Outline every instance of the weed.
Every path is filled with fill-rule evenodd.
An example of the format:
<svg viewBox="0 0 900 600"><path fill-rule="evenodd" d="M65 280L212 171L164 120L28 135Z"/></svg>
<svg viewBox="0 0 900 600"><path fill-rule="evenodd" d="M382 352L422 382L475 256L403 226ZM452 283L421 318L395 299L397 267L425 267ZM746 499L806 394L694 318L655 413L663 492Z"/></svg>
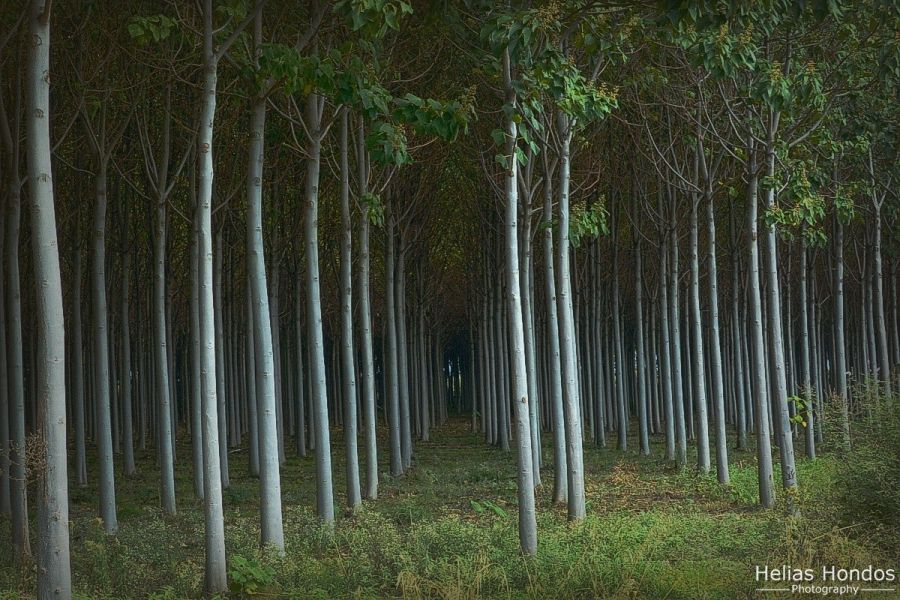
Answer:
<svg viewBox="0 0 900 600"><path fill-rule="evenodd" d="M248 559L239 554L231 556L231 566L229 570L229 576L233 590L246 595L255 595L268 590L275 582L275 572L273 568L254 559Z"/></svg>

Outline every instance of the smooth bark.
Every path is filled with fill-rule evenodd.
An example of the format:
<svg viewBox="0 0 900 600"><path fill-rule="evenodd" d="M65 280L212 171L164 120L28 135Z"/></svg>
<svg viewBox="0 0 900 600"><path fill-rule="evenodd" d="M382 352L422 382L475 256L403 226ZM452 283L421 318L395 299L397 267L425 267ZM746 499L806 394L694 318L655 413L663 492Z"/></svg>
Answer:
<svg viewBox="0 0 900 600"><path fill-rule="evenodd" d="M50 78L50 13L48 0L32 0L30 12L30 29L32 44L29 54L27 84L27 159L31 206L32 252L37 301L36 316L38 348L35 387L39 391L38 430L46 445L46 462L37 479L37 525L39 550L37 560L37 596L42 600L52 598L70 598L72 593L69 546L68 491L66 436L65 355L64 317L54 202L50 138Z"/></svg>

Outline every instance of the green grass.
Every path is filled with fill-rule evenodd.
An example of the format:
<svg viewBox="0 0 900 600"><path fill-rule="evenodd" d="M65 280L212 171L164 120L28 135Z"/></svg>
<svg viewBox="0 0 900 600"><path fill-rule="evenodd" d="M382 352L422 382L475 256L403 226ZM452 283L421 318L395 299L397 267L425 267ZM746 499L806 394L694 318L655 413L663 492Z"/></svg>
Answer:
<svg viewBox="0 0 900 600"><path fill-rule="evenodd" d="M663 446L656 438L651 457L591 447L585 450L588 516L582 523L568 524L564 507L551 506L552 450L546 446L542 488L538 492L539 551L536 557L523 558L518 549L514 455L487 446L459 420L434 431L432 442L416 444L413 471L397 479L387 476L387 444L382 434L381 496L354 514L341 510L334 531L321 527L314 515L314 459L290 458L281 473L287 553L283 558L261 556L258 541L258 480L247 476L247 455L231 452L231 487L224 492L227 547L231 560L234 598L242 595L238 588L271 598L641 598L738 598L754 596L754 564L806 566L826 564L865 565L898 554L865 537L864 528L839 523L831 509L836 462L827 456L815 461L798 461L803 520L787 519L783 506L764 511L757 507L755 453L731 451L731 485L719 486L713 474L701 476L690 470L678 472L662 458ZM177 472L178 516L165 518L158 507L157 477L152 452L139 454L138 477L117 476L120 532L107 539L98 520L95 469L88 489L71 488L71 537L74 586L81 598L176 598L200 596L203 567L203 506L193 498L189 444L179 443ZM7 552L0 554L0 597L33 596L34 569L14 566ZM334 430L336 503L344 504L341 431ZM0 539L8 539L8 522L0 524ZM475 510L487 502L498 509Z"/></svg>

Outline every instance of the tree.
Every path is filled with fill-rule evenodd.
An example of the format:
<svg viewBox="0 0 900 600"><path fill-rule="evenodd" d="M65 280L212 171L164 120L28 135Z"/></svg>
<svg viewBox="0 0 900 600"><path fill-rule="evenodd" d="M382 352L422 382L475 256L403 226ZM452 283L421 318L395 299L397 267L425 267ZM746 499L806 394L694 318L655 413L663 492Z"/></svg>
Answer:
<svg viewBox="0 0 900 600"><path fill-rule="evenodd" d="M262 196L267 90L263 89L254 94L251 101L251 118L248 151L247 196L248 200L247 243L249 262L249 281L253 327L259 458L260 492L261 546L272 546L278 553L284 550L276 411L274 352L264 256L262 214ZM254 19L253 67L258 68L259 57L262 52L262 10ZM265 87L270 88L272 83L266 82Z"/></svg>
<svg viewBox="0 0 900 600"><path fill-rule="evenodd" d="M46 462L39 475L37 492L39 546L38 559L38 598L70 598L72 594L69 546L68 493L66 437L65 380L65 349L62 293L54 205L49 118L50 27L51 5L50 0L34 0L30 5L28 22L33 44L29 54L27 85L28 142L27 147L28 179L30 183L33 260L38 300L37 328L39 353L38 387L41 391L40 403L41 409L40 431L46 445Z"/></svg>
<svg viewBox="0 0 900 600"><path fill-rule="evenodd" d="M531 436L529 432L530 422L528 414L529 399L524 348L525 343L519 279L520 275L517 222L518 215L517 174L518 160L516 154L517 128L512 116L516 108L516 94L514 90L510 51L507 47L502 56L502 72L505 96L505 106L509 107L506 125L506 147L505 160L508 169L505 183L506 197L506 291L512 361L512 395L515 415L518 458L519 539L522 550L525 554L534 554L537 550L537 530L534 503Z"/></svg>
<svg viewBox="0 0 900 600"><path fill-rule="evenodd" d="M212 0L204 0L202 9L203 37L203 90L198 137L198 187L196 215L197 231L198 282L200 287L198 313L200 364L199 372L194 374L201 379L204 500L206 530L205 541L206 554L205 589L208 594L214 594L225 590L227 586L220 462L218 458L218 430L214 316L212 265L213 252L211 227L213 172L212 144L213 144L218 63L243 30L254 20L267 0L258 0L252 10L221 44L214 45L213 13Z"/></svg>

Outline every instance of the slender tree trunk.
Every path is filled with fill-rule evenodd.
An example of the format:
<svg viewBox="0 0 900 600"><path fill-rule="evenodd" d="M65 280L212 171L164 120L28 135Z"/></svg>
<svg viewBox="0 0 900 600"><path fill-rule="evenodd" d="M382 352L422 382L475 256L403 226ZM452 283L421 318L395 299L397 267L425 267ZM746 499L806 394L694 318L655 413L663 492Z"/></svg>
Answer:
<svg viewBox="0 0 900 600"><path fill-rule="evenodd" d="M121 399L118 393L120 379L121 381L118 359L116 339L121 337L120 332L116 330L116 324L115 313L110 309L110 319L108 331L108 342L110 350L109 359L109 365L111 396L112 437L114 454L122 454L121 440L122 436L121 429Z"/></svg>
<svg viewBox="0 0 900 600"><path fill-rule="evenodd" d="M295 432L298 457L307 457L306 416L306 402L305 397L306 383L304 362L302 322L301 277L298 271L295 289L295 328L296 360L295 364L296 374L296 395L295 402L296 421Z"/></svg>
<svg viewBox="0 0 900 600"><path fill-rule="evenodd" d="M178 415L176 414L177 402L175 383L176 377L175 346L175 338L172 331L173 313L173 298L174 294L170 283L167 290L166 299L166 354L168 366L169 378L169 396L170 400L169 407L170 430L172 439L173 461L177 461L177 449L175 443L177 438L178 424Z"/></svg>
<svg viewBox="0 0 900 600"><path fill-rule="evenodd" d="M394 214L387 216L385 269L386 273L385 306L385 319L387 332L385 348L386 356L385 362L386 368L386 410L388 417L390 448L390 474L395 477L401 475L404 471L401 453L400 421L399 410L399 389L397 355L397 338L395 280L396 267L395 254L396 241L395 236Z"/></svg>
<svg viewBox="0 0 900 600"><path fill-rule="evenodd" d="M198 138L199 180L196 216L198 223L197 232L199 287L199 310L200 370L194 375L201 378L204 493L205 537L205 592L210 595L224 591L227 587L226 561L220 463L218 455L218 430L214 314L212 264L213 253L211 224L213 180L213 144L218 58L213 49L212 14L212 0L204 0L204 52L202 108Z"/></svg>
<svg viewBox="0 0 900 600"><path fill-rule="evenodd" d="M799 301L800 307L801 345L801 388L800 393L806 402L805 421L806 453L809 458L815 458L814 414L810 356L810 346L807 281L808 273L807 256L808 252L805 243L801 241L800 288L800 297Z"/></svg>
<svg viewBox="0 0 900 600"><path fill-rule="evenodd" d="M241 420L243 402L238 400L244 396L240 392L242 384L242 373L240 355L240 332L237 322L237 317L239 305L235 274L234 270L230 270L228 289L230 300L228 308L227 334L229 346L228 353L228 383L229 387L228 420L228 448L240 448L242 444L241 435L243 430ZM233 252L229 251L229 264Z"/></svg>
<svg viewBox="0 0 900 600"><path fill-rule="evenodd" d="M670 232L671 256L669 287L671 342L672 346L671 359L674 417L675 421L676 463L681 469L685 466L687 461L687 439L684 410L684 395L682 363L678 289L679 274L678 269L678 238L676 229L675 204L673 199L672 227Z"/></svg>
<svg viewBox="0 0 900 600"><path fill-rule="evenodd" d="M895 262L892 269L892 273L888 276L891 281L891 344L893 348L894 356L894 368L900 363L900 322L898 322L897 305L897 263Z"/></svg>
<svg viewBox="0 0 900 600"><path fill-rule="evenodd" d="M669 318L670 307L668 297L668 263L669 253L664 234L660 246L660 279L659 283L660 293L659 309L660 313L660 372L663 396L663 408L666 431L666 459L672 461L676 461L676 436L675 431L672 365L672 347L670 335Z"/></svg>
<svg viewBox="0 0 900 600"><path fill-rule="evenodd" d="M509 413L511 394L509 387L509 362L510 358L508 350L507 327L504 320L505 315L503 305L503 290L501 281L497 281L495 288L494 317L493 321L495 346L495 359L497 363L498 375L498 389L496 410L496 415L498 423L498 440L501 450L510 451L510 426Z"/></svg>
<svg viewBox="0 0 900 600"><path fill-rule="evenodd" d="M781 303L777 261L777 236L774 224L766 227L766 269L768 300L768 325L770 348L773 358L773 366L776 394L774 410L778 413L777 423L779 428L779 447L783 485L789 492L789 510L796 514L800 508L793 503L790 490L798 487L790 419L787 402L788 397L785 367L785 359L782 330ZM775 159L774 146L771 141L766 148L766 171L769 178L774 178ZM773 207L775 199L775 188L770 186L766 190L766 206Z"/></svg>
<svg viewBox="0 0 900 600"><path fill-rule="evenodd" d="M409 339L407 331L406 288L406 256L407 248L404 236L404 229L401 225L399 240L399 249L397 259L396 282L396 303L398 368L400 399L400 417L401 451L404 471L411 467L412 451L412 444L410 403Z"/></svg>
<svg viewBox="0 0 900 600"><path fill-rule="evenodd" d="M246 375L246 403L248 430L248 454L250 475L256 477L260 475L260 445L256 374L256 345L254 332L255 328L255 312L253 303L251 286L248 273L248 279L245 291L245 298L247 310L246 327L245 371Z"/></svg>
<svg viewBox="0 0 900 600"><path fill-rule="evenodd" d="M885 392L890 396L891 388L891 381L890 358L888 352L888 341L884 303L884 294L882 258L882 211L883 199L872 201L875 205L873 250L874 258L873 272L874 276L874 326L877 340L879 379L883 382Z"/></svg>
<svg viewBox="0 0 900 600"><path fill-rule="evenodd" d="M191 343L192 347L191 360L191 382L192 386L190 427L192 447L194 494L201 501L204 497L203 448L202 427L202 393L200 331L200 308L199 304L200 290L199 251L198 247L199 241L198 219L199 211L195 211L194 220L192 227L191 260ZM173 441L175 437L169 414L160 410L158 416L159 422L163 419L169 420ZM157 433L157 440L159 440L164 427L159 423Z"/></svg>
<svg viewBox="0 0 900 600"><path fill-rule="evenodd" d="M118 530L116 507L111 420L111 395L110 391L108 317L106 290L105 258L106 215L107 209L107 161L102 156L95 182L95 201L93 221L91 279L92 308L94 393L97 411L97 434L100 504L100 512L106 533L111 536Z"/></svg>
<svg viewBox="0 0 900 600"><path fill-rule="evenodd" d="M351 508L357 507L361 502L357 445L357 411L356 372L354 351L352 297L352 226L350 210L350 184L348 135L349 123L348 111L344 108L341 115L340 145L341 177L341 217L342 229L341 252L341 322L342 326L341 347L342 377L344 409L344 425L347 502Z"/></svg>
<svg viewBox="0 0 900 600"><path fill-rule="evenodd" d="M744 450L748 448L747 434L751 420L749 401L749 386L745 385L745 367L742 319L739 304L741 293L739 282L740 278L740 266L738 253L736 249L732 258L732 309L731 322L733 368L735 399L737 411L737 450ZM730 215L731 242L733 248L738 249L733 210Z"/></svg>
<svg viewBox="0 0 900 600"><path fill-rule="evenodd" d="M260 488L260 521L261 545L271 547L278 553L283 553L285 547L282 518L278 438L277 432L274 353L265 265L262 217L262 189L265 137L266 97L256 96L251 107L247 186L248 209L247 228L248 267L254 334L254 346ZM255 26L255 41L257 52L261 49L261 17L257 16Z"/></svg>
<svg viewBox="0 0 900 600"><path fill-rule="evenodd" d="M426 340L426 315L425 306L420 306L417 327L419 366L419 418L422 441L430 441L430 430L434 414L433 406L435 398L434 387L431 380L433 376L431 349ZM424 292L419 296L424 298ZM423 283L420 276L419 281Z"/></svg>
<svg viewBox="0 0 900 600"><path fill-rule="evenodd" d="M81 487L87 487L87 479L85 437L84 375L84 368L82 310L82 261L80 247L75 250L74 263L74 278L72 299L73 314L72 337L73 359L72 386L74 419L75 423L75 458L76 486Z"/></svg>
<svg viewBox="0 0 900 600"><path fill-rule="evenodd" d="M835 368L841 413L841 429L843 452L849 452L851 443L849 421L849 400L847 378L846 346L845 339L844 289L843 226L839 215L835 217L835 235L834 239L835 251L834 308L834 354Z"/></svg>
<svg viewBox="0 0 900 600"><path fill-rule="evenodd" d="M635 302L637 354L638 388L637 398L638 404L639 429L640 441L640 452L644 455L649 455L650 451L648 427L648 395L645 371L647 367L643 333L644 328L643 313L643 269L641 248L640 233L636 236L638 240L635 247Z"/></svg>
<svg viewBox="0 0 900 600"><path fill-rule="evenodd" d="M597 445L602 448L607 447L606 430L608 418L605 408L604 379L604 366L607 361L603 351L602 326L603 320L601 308L601 283L599 257L600 253L599 244L595 244L595 254L594 261L595 277L593 293L594 316L591 326L594 358L593 359L595 374L595 386L594 395L591 401L595 404L596 415L594 437Z"/></svg>
<svg viewBox="0 0 900 600"><path fill-rule="evenodd" d="M310 357L310 373L312 384L313 413L315 429L316 452L317 508L319 518L328 524L334 523L334 508L328 407L320 293L318 245L318 194L321 148L321 125L324 99L313 92L307 97L306 122L312 137L307 162L305 232L307 267L307 298L308 312L307 316Z"/></svg>
<svg viewBox="0 0 900 600"><path fill-rule="evenodd" d="M706 370L700 306L699 241L699 209L700 195L695 193L691 199L690 228L690 320L691 325L693 402L696 413L696 420L698 459L698 467L701 473L708 473L710 469L710 456L706 385Z"/></svg>
<svg viewBox="0 0 900 600"><path fill-rule="evenodd" d="M537 529L535 507L532 450L530 431L528 384L521 294L517 221L518 212L516 143L517 139L517 127L512 119L508 119L506 125L506 155L509 165L505 178L506 222L506 297L508 309L512 372L513 404L515 408L516 436L518 451L518 514L520 546L525 555L534 555L537 550ZM507 106L515 107L516 95L512 85L508 50L504 55L504 80Z"/></svg>
<svg viewBox="0 0 900 600"><path fill-rule="evenodd" d="M282 390L283 376L281 367L280 310L279 306L280 294L280 270L279 259L276 255L271 262L271 276L267 278L268 283L269 306L271 341L273 360L272 378L274 383L275 428L279 466L284 465L286 461L284 434L284 396ZM277 196L277 191L272 193Z"/></svg>
<svg viewBox="0 0 900 600"><path fill-rule="evenodd" d="M161 504L165 514L172 515L176 514L175 484L174 479L173 433L171 427L170 412L169 379L167 349L165 298L165 261L167 210L167 199L161 196L156 203L155 217L153 293L153 361L157 401L158 452L161 474ZM199 474L195 472L195 478L199 480ZM194 310L192 306L192 323Z"/></svg>
<svg viewBox="0 0 900 600"><path fill-rule="evenodd" d="M823 347L823 340L820 333L819 310L817 303L815 272L813 268L814 255L810 264L809 287L810 285L809 303L810 364L812 392L811 394L814 431L810 432L814 435L814 446L821 443L821 422L823 403L825 392L824 380L822 370L823 356L821 351Z"/></svg>
<svg viewBox="0 0 900 600"><path fill-rule="evenodd" d="M586 514L585 501L582 436L576 357L576 344L569 256L569 175L570 164L569 147L572 134L568 117L561 112L558 116L558 128L561 139L559 185L559 243L557 247L558 304L564 408L566 427L568 482L568 520L581 520Z"/></svg>
<svg viewBox="0 0 900 600"><path fill-rule="evenodd" d="M6 291L0 291L0 516L11 517L10 478L10 420L9 387L6 324ZM4 204L5 197L0 197L0 283L5 284L4 268L5 258L6 211ZM76 241L74 257L76 277L73 292L80 289L80 252ZM76 468L79 464L77 456L81 456L83 466L84 452L84 444L79 447L76 443ZM80 318L80 302L73 304L73 314ZM75 373L73 365L72 381L81 373ZM78 407L73 407L74 413ZM78 477L85 471L80 471Z"/></svg>
<svg viewBox="0 0 900 600"><path fill-rule="evenodd" d="M468 333L468 357L467 370L465 376L467 381L468 397L470 402L471 416L471 428L474 435L478 430L478 421L479 417L477 399L477 388L480 374L476 368L475 326L470 313ZM0 363L0 369L2 369L2 363Z"/></svg>
<svg viewBox="0 0 900 600"><path fill-rule="evenodd" d="M758 177L755 148L751 142L748 148L749 163L748 168L747 209L747 219L749 248L748 263L748 292L751 316L754 386L753 392L756 399L756 415L758 470L758 480L761 505L767 508L774 506L775 496L771 452L771 443L768 418L768 385L766 379L766 369L765 348L763 336L762 303L760 288L757 205Z"/></svg>
<svg viewBox="0 0 900 600"><path fill-rule="evenodd" d="M37 298L36 311L38 354L35 389L39 391L38 421L37 428L46 446L46 464L39 474L37 484L37 521L39 546L37 570L37 591L39 599L70 598L72 594L69 541L67 460L66 447L65 353L64 319L54 204L49 121L50 53L49 7L44 0L33 0L30 14L31 50L29 54L27 85L27 156L31 210L33 264Z"/></svg>
<svg viewBox="0 0 900 600"><path fill-rule="evenodd" d="M723 375L718 296L718 279L716 249L716 232L713 193L708 187L705 194L706 202L708 229L708 255L709 265L708 269L709 285L710 319L710 364L712 384L713 404L715 411L716 443L716 469L718 482L724 484L730 481L727 453L725 402L725 386L723 380Z"/></svg>
<svg viewBox="0 0 900 600"><path fill-rule="evenodd" d="M647 349L648 347L650 365L649 378L653 401L651 402L652 412L652 426L651 433L658 434L663 432L663 422L661 421L663 409L662 405L664 401L662 397L663 393L660 369L661 360L659 350L660 346L658 317L659 313L655 296L651 295L648 310L650 322L650 328L647 334L648 340Z"/></svg>
<svg viewBox="0 0 900 600"><path fill-rule="evenodd" d="M375 500L378 495L378 478L375 383L375 375L373 354L372 323L370 303L370 257L369 230L370 226L367 201L368 187L368 156L366 148L363 122L360 118L357 160L359 172L361 207L359 219L359 256L358 263L359 271L357 287L361 338L361 364L362 406L364 419L366 458L366 480L363 494L365 498Z"/></svg>
<svg viewBox="0 0 900 600"><path fill-rule="evenodd" d="M121 299L121 360L120 364L122 404L122 423L123 465L125 476L133 476L136 472L133 443L132 376L130 321L130 296L131 254L130 250L126 249L122 261L123 278L122 282Z"/></svg>
<svg viewBox="0 0 900 600"><path fill-rule="evenodd" d="M217 412L219 436L218 455L220 463L220 470L223 489L230 486L228 459L228 435L227 418L225 368L225 347L226 341L223 318L224 306L222 292L222 275L223 263L222 240L223 233L221 229L215 237L214 263L213 276L216 338L219 342L216 346L216 358Z"/></svg>
<svg viewBox="0 0 900 600"><path fill-rule="evenodd" d="M613 245L613 263L612 282L613 312L612 316L614 333L615 361L615 382L617 426L617 450L624 452L627 448L628 416L627 416L625 384L626 359L623 352L624 347L621 320L619 277L618 244L618 207L614 210L613 227L614 234Z"/></svg>
<svg viewBox="0 0 900 600"><path fill-rule="evenodd" d="M530 202L523 204L522 210L523 220L520 244L522 273L520 277L521 301L523 314L525 359L527 367L526 372L528 385L529 411L529 425L533 467L533 481L535 488L541 487L540 462L540 433L538 419L539 403L533 313L533 296L531 284L532 262Z"/></svg>

